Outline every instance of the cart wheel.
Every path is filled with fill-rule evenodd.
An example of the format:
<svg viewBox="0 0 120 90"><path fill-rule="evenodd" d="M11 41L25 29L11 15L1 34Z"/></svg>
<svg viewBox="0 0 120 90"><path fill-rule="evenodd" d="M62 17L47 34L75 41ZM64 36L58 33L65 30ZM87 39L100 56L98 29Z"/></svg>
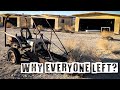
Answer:
<svg viewBox="0 0 120 90"><path fill-rule="evenodd" d="M14 63L19 64L20 64L20 58L21 60L20 53L18 50L19 49L14 48L10 48L7 53L7 60L11 62L12 64L16 64Z"/></svg>
<svg viewBox="0 0 120 90"><path fill-rule="evenodd" d="M13 43L12 42L11 47L14 48L18 49L19 47L18 43L16 42L17 43Z"/></svg>

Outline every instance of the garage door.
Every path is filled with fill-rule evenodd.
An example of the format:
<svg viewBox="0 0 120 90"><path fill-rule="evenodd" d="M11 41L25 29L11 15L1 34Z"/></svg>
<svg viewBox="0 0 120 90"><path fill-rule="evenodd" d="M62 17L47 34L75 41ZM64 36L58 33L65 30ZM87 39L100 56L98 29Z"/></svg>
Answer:
<svg viewBox="0 0 120 90"><path fill-rule="evenodd" d="M79 31L84 31L89 30L93 31L91 30L96 30L100 31L101 29L101 27L110 27L110 30L113 31L114 31L114 21L116 20L112 19L80 19L79 26Z"/></svg>

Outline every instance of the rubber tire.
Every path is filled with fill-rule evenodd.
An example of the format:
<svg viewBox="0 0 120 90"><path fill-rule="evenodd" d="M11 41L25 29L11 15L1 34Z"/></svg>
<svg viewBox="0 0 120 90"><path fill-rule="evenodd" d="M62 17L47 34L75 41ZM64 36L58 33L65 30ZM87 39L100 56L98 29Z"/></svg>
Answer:
<svg viewBox="0 0 120 90"><path fill-rule="evenodd" d="M15 63L11 63L14 64L20 64L21 58L20 51L19 53L18 49L14 48L11 47L7 52L7 60L10 61L9 58L9 54L11 50L14 54L15 56Z"/></svg>

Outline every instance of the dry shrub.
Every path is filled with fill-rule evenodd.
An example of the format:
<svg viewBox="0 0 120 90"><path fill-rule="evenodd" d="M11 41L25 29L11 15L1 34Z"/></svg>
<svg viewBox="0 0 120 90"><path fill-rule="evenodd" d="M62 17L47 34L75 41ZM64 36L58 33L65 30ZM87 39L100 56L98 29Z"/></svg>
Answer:
<svg viewBox="0 0 120 90"><path fill-rule="evenodd" d="M65 30L74 31L74 26L66 25L64 25L64 28Z"/></svg>
<svg viewBox="0 0 120 90"><path fill-rule="evenodd" d="M66 39L68 40L64 40L64 43L63 41L65 48L66 46L67 51L69 52L75 48L76 48L77 44L77 41L74 39Z"/></svg>
<svg viewBox="0 0 120 90"><path fill-rule="evenodd" d="M113 51L118 50L119 50L120 46L118 45L116 45L118 44L104 39L101 39L97 41L97 45L96 43L98 49L101 50L102 54L111 54Z"/></svg>
<svg viewBox="0 0 120 90"><path fill-rule="evenodd" d="M97 47L102 50L106 50L104 51L109 50L110 46L109 45L109 41L104 39L99 39L97 42Z"/></svg>
<svg viewBox="0 0 120 90"><path fill-rule="evenodd" d="M80 39L78 44L78 48L79 48L83 51L87 50L89 48L87 44L86 44L84 40Z"/></svg>
<svg viewBox="0 0 120 90"><path fill-rule="evenodd" d="M120 46L119 42L111 42L111 44L110 42L111 46L109 50L112 54L120 54Z"/></svg>
<svg viewBox="0 0 120 90"><path fill-rule="evenodd" d="M113 37L112 38L113 34L112 32L104 31L102 33L101 31L101 36L102 38L97 41L96 45L98 49L99 49L101 54L111 54L112 52L113 51L118 48L118 45L115 43L113 42L112 44L112 41L108 41L114 38Z"/></svg>
<svg viewBox="0 0 120 90"><path fill-rule="evenodd" d="M66 49L69 53L68 58L69 58L68 62L72 62L79 59L80 52L79 49L76 49L77 45L77 41L74 39L69 39L64 41L64 45Z"/></svg>
<svg viewBox="0 0 120 90"><path fill-rule="evenodd" d="M112 43L111 51L113 51L120 50L120 45L116 43Z"/></svg>
<svg viewBox="0 0 120 90"><path fill-rule="evenodd" d="M58 30L62 30L62 26L61 28L59 25Z"/></svg>
<svg viewBox="0 0 120 90"><path fill-rule="evenodd" d="M80 41L82 42L78 43L77 42L75 39L67 39L69 40L65 40L64 43L65 47L67 50L68 51L69 51L68 57L68 61L66 61L70 63L75 62L95 62L100 61L100 60L97 54L96 55L96 50L87 46L86 42L85 44L81 39ZM81 78L85 75L81 73L82 74L66 74L69 75L75 75L80 77Z"/></svg>
<svg viewBox="0 0 120 90"><path fill-rule="evenodd" d="M99 58L99 54L97 52L96 48L89 47L85 47L87 48L83 51L83 54L81 58L81 59L84 63L84 61L90 62L94 62L101 61Z"/></svg>
<svg viewBox="0 0 120 90"><path fill-rule="evenodd" d="M96 53L96 49L95 51L94 49L87 46L84 42L80 43L77 43L77 41L73 39L72 39L65 41L65 46L67 50L68 51L69 51L68 59L69 57L68 62L75 62L75 61L79 62L94 61L99 61L99 58Z"/></svg>
<svg viewBox="0 0 120 90"><path fill-rule="evenodd" d="M42 25L38 25L37 28L37 29L41 31L42 30L44 29Z"/></svg>
<svg viewBox="0 0 120 90"><path fill-rule="evenodd" d="M6 25L7 28L10 28L14 26L12 24L8 22Z"/></svg>
<svg viewBox="0 0 120 90"><path fill-rule="evenodd" d="M101 33L101 37L107 39L114 39L112 38L113 32L103 30Z"/></svg>
<svg viewBox="0 0 120 90"><path fill-rule="evenodd" d="M60 27L59 26L58 31L66 33L74 33L75 31L74 24L73 26L67 25L62 26L64 27Z"/></svg>
<svg viewBox="0 0 120 90"><path fill-rule="evenodd" d="M82 55L82 53L80 49L76 48L77 49L73 49L70 53L69 51L69 57L67 58L69 58L68 62L73 62L80 61L80 59Z"/></svg>
<svg viewBox="0 0 120 90"><path fill-rule="evenodd" d="M87 44L86 44L84 40L78 40L81 42L76 46L80 46L78 47L82 52L83 54L87 56L92 58L93 57L98 58L96 57L100 57L97 55L97 52L96 48L91 47ZM96 60L97 59L95 59L95 60Z"/></svg>

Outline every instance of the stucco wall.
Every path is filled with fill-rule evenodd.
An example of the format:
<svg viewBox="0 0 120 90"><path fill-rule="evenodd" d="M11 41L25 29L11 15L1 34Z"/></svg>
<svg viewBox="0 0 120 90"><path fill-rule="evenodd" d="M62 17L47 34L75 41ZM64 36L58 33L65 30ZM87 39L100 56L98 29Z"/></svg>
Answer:
<svg viewBox="0 0 120 90"><path fill-rule="evenodd" d="M115 34L119 34L120 28L120 17L116 16L104 15L99 15L97 16L90 16L86 17L88 16L84 17L76 17L75 20L75 31L78 32L79 30L79 25L80 19L115 19L114 26L114 32Z"/></svg>
<svg viewBox="0 0 120 90"><path fill-rule="evenodd" d="M59 18L59 22L58 25L59 23L59 28L64 28L65 25L72 26L73 25L73 21L72 18ZM64 22L61 21L64 20Z"/></svg>
<svg viewBox="0 0 120 90"><path fill-rule="evenodd" d="M64 18L60 17L48 16L44 15L46 16L42 15L44 16L36 17L37 18L42 18L51 19L55 19L55 25L54 29L58 30L59 29L64 27L64 25L70 25L71 26L73 22L72 23L72 18ZM31 26L33 26L33 21L31 19ZM64 19L64 23L61 23L61 20ZM35 18L35 17L34 16L34 18Z"/></svg>
<svg viewBox="0 0 120 90"><path fill-rule="evenodd" d="M23 17L21 17L19 18L20 22L19 23L20 27L26 27L24 26L31 27L31 18L27 18L27 24L25 18Z"/></svg>

